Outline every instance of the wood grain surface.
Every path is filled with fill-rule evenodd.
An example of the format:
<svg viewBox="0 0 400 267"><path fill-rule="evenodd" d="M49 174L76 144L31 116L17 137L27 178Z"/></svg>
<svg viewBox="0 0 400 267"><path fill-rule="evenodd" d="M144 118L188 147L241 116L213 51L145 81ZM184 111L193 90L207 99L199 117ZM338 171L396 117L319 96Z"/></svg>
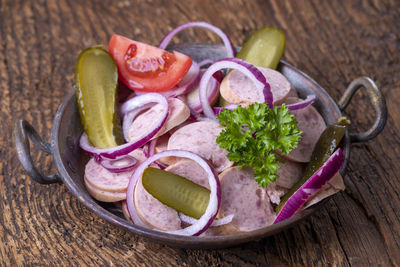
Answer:
<svg viewBox="0 0 400 267"><path fill-rule="evenodd" d="M172 0L119 1L40 0L36 1L0 0L0 132L0 257L0 266L45 265L162 266L400 266L400 133L400 2L396 0L321 1L317 0L281 1L244 0L218 1L209 0L189 1ZM112 34L116 33L155 45L170 29L189 21L207 21L223 29L232 39L235 45L240 45L256 29L267 24L284 29L287 37L285 59L312 77L338 101L351 80L360 76L368 76L375 80L387 99L389 114L386 129L373 141L352 145L351 158L344 179L347 189L329 200L323 209L297 226L268 238L228 249L214 250L176 249L154 243L124 230L115 227L100 219L86 208L62 184L42 185L32 182L19 163L13 143L12 130L15 121L23 118L29 121L48 142L52 123L57 108L67 94L72 91L74 64L80 51L88 46L107 43ZM364 92L358 92L346 112L353 121L352 132L370 127L375 115ZM217 36L205 31L189 29L175 38L175 42L220 42ZM48 174L56 172L50 157L40 152L34 152L34 159L39 169Z"/></svg>

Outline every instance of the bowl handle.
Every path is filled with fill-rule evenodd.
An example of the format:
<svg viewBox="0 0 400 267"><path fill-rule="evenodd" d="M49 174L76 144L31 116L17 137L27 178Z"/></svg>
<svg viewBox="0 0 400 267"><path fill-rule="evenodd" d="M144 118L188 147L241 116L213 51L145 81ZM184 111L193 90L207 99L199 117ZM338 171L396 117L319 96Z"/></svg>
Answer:
<svg viewBox="0 0 400 267"><path fill-rule="evenodd" d="M39 172L35 166L33 162L31 157L30 150L29 139L32 141L35 147L47 153L48 154L52 154L51 145L43 141L42 139L36 131L26 120L20 120L15 124L14 131L15 144L16 148L18 157L25 170L30 176L33 179L37 182L42 184L61 183L61 179L56 173L50 176L46 176Z"/></svg>
<svg viewBox="0 0 400 267"><path fill-rule="evenodd" d="M381 91L374 82L373 80L367 77L359 77L352 81L345 91L338 103L339 109L343 112L350 102L353 96L361 87L365 87L366 89L372 105L373 105L376 112L376 116L375 121L371 128L364 132L360 133L350 133L350 138L351 142L365 142L374 138L383 130L387 120L387 109L385 99Z"/></svg>

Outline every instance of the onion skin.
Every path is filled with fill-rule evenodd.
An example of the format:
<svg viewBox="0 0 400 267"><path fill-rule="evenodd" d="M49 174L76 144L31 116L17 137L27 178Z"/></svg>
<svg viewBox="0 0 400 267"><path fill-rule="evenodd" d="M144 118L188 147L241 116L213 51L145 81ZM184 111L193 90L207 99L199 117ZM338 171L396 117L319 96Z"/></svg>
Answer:
<svg viewBox="0 0 400 267"><path fill-rule="evenodd" d="M294 215L297 211L301 209L308 199L325 185L329 180L333 178L335 174L339 171L343 164L345 159L341 149L339 147L324 164L291 196L283 206L273 224L280 222L289 218Z"/></svg>

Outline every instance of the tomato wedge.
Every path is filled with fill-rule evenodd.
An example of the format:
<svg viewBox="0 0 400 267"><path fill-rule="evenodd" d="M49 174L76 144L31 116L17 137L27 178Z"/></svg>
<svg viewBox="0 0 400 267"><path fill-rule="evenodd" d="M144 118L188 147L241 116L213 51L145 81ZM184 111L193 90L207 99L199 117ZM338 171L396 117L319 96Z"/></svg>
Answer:
<svg viewBox="0 0 400 267"><path fill-rule="evenodd" d="M189 69L192 63L191 58L181 53L177 52L170 53L166 51L150 45L135 41L119 35L114 34L110 40L109 45L109 52L113 57L118 69L119 75L119 79L128 86L131 90L158 92L169 90L175 86L183 77Z"/></svg>

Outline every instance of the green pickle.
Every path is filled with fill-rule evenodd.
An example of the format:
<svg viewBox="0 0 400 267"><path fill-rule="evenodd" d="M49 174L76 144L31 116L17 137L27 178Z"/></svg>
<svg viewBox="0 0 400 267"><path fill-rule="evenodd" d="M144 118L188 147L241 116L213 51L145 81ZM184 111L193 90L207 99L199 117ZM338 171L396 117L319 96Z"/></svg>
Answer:
<svg viewBox="0 0 400 267"><path fill-rule="evenodd" d="M117 96L118 74L117 67L111 55L100 46L95 46L82 51L76 64L75 73L75 81L78 105L81 119L84 129L91 143L98 148L107 148L116 146L123 143L121 127L117 105Z"/></svg>
<svg viewBox="0 0 400 267"><path fill-rule="evenodd" d="M283 54L285 49L286 40L284 32L282 30L272 27L262 27L253 33L245 42L236 57L244 60L258 67L268 68L272 69L276 69Z"/></svg>
<svg viewBox="0 0 400 267"><path fill-rule="evenodd" d="M282 30L272 27L262 27L254 32L245 42L236 57L244 60L258 67L268 68L272 69L276 69L285 50L286 38L284 33ZM220 95L219 104L222 107L231 104Z"/></svg>
<svg viewBox="0 0 400 267"><path fill-rule="evenodd" d="M290 197L326 162L336 149L344 136L348 126L350 122L347 118L343 117L338 119L338 122L327 127L321 135L317 143L314 148L310 161L307 165L302 177L281 199L280 204L276 207L276 212L279 213L279 212Z"/></svg>
<svg viewBox="0 0 400 267"><path fill-rule="evenodd" d="M147 192L164 204L176 210L194 218L199 219L204 214L209 202L210 190L191 181L181 176L160 169L149 167L144 170L142 177L142 183Z"/></svg>

